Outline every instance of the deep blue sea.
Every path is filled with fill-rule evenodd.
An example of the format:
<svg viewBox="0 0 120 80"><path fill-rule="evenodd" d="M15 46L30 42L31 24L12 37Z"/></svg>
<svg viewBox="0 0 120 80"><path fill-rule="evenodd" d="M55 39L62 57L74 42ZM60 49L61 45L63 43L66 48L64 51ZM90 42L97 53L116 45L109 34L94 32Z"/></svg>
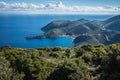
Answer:
<svg viewBox="0 0 120 80"><path fill-rule="evenodd" d="M114 15L0 15L0 47L7 45L9 45L13 47L22 48L31 48L46 47L50 46L51 47L61 46L62 47L70 47L74 45L73 40L71 38L67 37L60 37L52 39L47 38L43 39L39 39L27 40L24 38L27 36L35 36L40 34L44 34L43 33L40 29L49 23L54 20L77 20L83 18L90 20L104 20L109 18L113 16Z"/></svg>

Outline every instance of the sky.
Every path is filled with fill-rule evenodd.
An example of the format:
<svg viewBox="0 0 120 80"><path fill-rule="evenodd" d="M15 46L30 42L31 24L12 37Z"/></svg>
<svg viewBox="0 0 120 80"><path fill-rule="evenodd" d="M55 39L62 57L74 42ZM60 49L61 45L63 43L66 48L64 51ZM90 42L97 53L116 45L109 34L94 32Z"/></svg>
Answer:
<svg viewBox="0 0 120 80"><path fill-rule="evenodd" d="M0 0L0 14L8 13L15 14L120 14L120 0Z"/></svg>

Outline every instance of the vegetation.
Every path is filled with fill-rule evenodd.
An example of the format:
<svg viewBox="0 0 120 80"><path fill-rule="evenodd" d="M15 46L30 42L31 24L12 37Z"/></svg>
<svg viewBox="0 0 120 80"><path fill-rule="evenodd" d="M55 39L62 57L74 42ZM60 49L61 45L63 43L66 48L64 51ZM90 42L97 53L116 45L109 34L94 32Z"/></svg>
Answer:
<svg viewBox="0 0 120 80"><path fill-rule="evenodd" d="M106 46L99 44L101 45L92 46L94 45L84 45L80 47L64 48L59 47L51 48L52 47L40 48L29 49L21 48L12 48L8 46L2 47L0 49L0 80L120 80L120 43L116 43L118 44L113 44Z"/></svg>

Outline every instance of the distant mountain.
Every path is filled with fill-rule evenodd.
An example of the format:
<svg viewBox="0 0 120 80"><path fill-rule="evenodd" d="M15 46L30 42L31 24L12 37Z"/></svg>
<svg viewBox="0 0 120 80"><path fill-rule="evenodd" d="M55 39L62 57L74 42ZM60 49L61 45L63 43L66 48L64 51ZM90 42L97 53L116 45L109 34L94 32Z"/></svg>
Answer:
<svg viewBox="0 0 120 80"><path fill-rule="evenodd" d="M109 44L113 43L120 42L120 15L116 16L115 16L104 21L99 21L97 20L91 21L84 19L80 19L75 21L65 20L61 20L53 21L41 29L42 30L45 32L43 35L35 36L26 37L26 39L43 38L54 38L60 36L66 35L74 38L74 41L75 45L90 44L98 44L102 43L105 44Z"/></svg>
<svg viewBox="0 0 120 80"><path fill-rule="evenodd" d="M107 29L118 31L120 31L120 15L119 15L117 16L116 16L104 21L103 24L103 26Z"/></svg>

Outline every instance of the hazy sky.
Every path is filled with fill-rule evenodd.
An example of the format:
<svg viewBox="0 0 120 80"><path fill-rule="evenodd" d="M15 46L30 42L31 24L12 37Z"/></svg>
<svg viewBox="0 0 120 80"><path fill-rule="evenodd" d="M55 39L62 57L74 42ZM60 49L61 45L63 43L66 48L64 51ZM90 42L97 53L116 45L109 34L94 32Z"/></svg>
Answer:
<svg viewBox="0 0 120 80"><path fill-rule="evenodd" d="M37 14L120 14L120 0L0 0L0 13L20 13Z"/></svg>

